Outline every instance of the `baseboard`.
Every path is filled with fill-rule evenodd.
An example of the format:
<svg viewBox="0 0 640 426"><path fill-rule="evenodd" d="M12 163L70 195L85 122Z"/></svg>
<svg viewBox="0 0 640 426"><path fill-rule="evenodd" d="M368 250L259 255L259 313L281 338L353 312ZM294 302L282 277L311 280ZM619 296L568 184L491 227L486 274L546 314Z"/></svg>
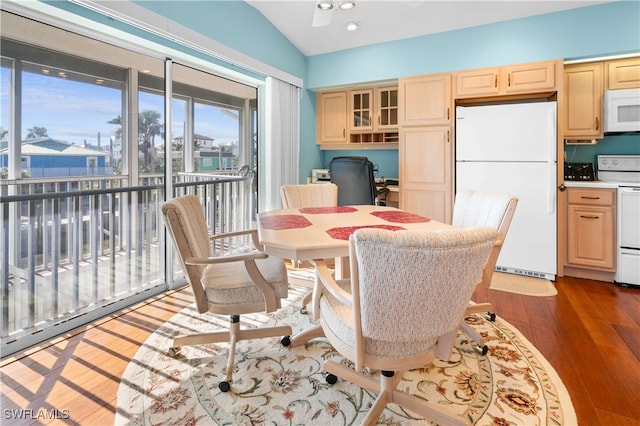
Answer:
<svg viewBox="0 0 640 426"><path fill-rule="evenodd" d="M614 272L610 272L594 270L564 266L564 276L575 277L579 278L595 280L614 283Z"/></svg>

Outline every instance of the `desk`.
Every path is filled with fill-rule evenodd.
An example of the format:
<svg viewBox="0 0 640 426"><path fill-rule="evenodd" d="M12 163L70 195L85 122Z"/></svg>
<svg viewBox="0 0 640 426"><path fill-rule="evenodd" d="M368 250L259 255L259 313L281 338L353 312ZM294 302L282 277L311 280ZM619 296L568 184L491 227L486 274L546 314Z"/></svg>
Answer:
<svg viewBox="0 0 640 426"><path fill-rule="evenodd" d="M391 207L381 206L358 205L358 206L319 207L275 210L259 214L258 227L259 242L264 246L264 252L277 257L301 261L308 260L343 257L349 257L349 237L357 228L368 227L393 230L433 230L449 228L449 225ZM319 326L311 330L303 332L292 339L292 346L303 343L311 338L323 336ZM316 291L318 284L314 285L314 306L316 299ZM317 319L317 313L312 313Z"/></svg>

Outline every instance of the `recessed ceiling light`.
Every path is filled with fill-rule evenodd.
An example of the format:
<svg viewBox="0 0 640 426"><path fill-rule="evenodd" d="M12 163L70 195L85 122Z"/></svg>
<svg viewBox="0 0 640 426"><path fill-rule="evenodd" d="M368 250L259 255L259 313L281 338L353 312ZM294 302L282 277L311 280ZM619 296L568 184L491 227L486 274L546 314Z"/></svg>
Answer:
<svg viewBox="0 0 640 426"><path fill-rule="evenodd" d="M348 31L354 31L358 29L359 25L360 24L356 21L350 21L346 23L345 26Z"/></svg>
<svg viewBox="0 0 640 426"><path fill-rule="evenodd" d="M317 5L318 8L322 10L331 10L333 7L333 2L329 1L320 1Z"/></svg>
<svg viewBox="0 0 640 426"><path fill-rule="evenodd" d="M351 9L355 7L355 2L353 1L344 1L340 3L339 8L343 10L346 10Z"/></svg>

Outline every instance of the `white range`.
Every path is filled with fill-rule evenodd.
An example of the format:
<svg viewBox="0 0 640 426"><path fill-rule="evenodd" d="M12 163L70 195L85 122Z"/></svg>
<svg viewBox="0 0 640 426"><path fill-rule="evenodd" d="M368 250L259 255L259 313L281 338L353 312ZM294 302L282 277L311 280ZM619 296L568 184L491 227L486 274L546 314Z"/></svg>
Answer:
<svg viewBox="0 0 640 426"><path fill-rule="evenodd" d="M640 287L640 155L598 155L598 180L617 184L617 266L614 280L618 285Z"/></svg>

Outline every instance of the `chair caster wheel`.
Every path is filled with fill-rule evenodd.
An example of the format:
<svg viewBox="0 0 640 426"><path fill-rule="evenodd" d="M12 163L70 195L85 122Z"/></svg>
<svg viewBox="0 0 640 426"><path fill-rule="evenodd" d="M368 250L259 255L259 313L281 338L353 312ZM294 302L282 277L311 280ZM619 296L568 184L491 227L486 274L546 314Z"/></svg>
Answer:
<svg viewBox="0 0 640 426"><path fill-rule="evenodd" d="M488 352L488 346L486 345L482 345L484 346L477 345L475 348L476 352L481 355L485 357Z"/></svg>
<svg viewBox="0 0 640 426"><path fill-rule="evenodd" d="M291 345L291 341L290 336L286 336L282 338L280 342L284 347L287 347Z"/></svg>
<svg viewBox="0 0 640 426"><path fill-rule="evenodd" d="M230 390L230 386L229 382L225 381L221 381L218 386L220 391L225 393L229 391Z"/></svg>
<svg viewBox="0 0 640 426"><path fill-rule="evenodd" d="M338 382L336 381L338 380L337 376L336 376L332 374L327 374L326 378L326 382L331 385L333 385Z"/></svg>
<svg viewBox="0 0 640 426"><path fill-rule="evenodd" d="M173 358L177 357L180 353L181 349L180 347L173 347L168 350L168 352L169 356Z"/></svg>
<svg viewBox="0 0 640 426"><path fill-rule="evenodd" d="M496 319L496 314L492 312L488 312L484 315L486 319L492 322L494 322Z"/></svg>

